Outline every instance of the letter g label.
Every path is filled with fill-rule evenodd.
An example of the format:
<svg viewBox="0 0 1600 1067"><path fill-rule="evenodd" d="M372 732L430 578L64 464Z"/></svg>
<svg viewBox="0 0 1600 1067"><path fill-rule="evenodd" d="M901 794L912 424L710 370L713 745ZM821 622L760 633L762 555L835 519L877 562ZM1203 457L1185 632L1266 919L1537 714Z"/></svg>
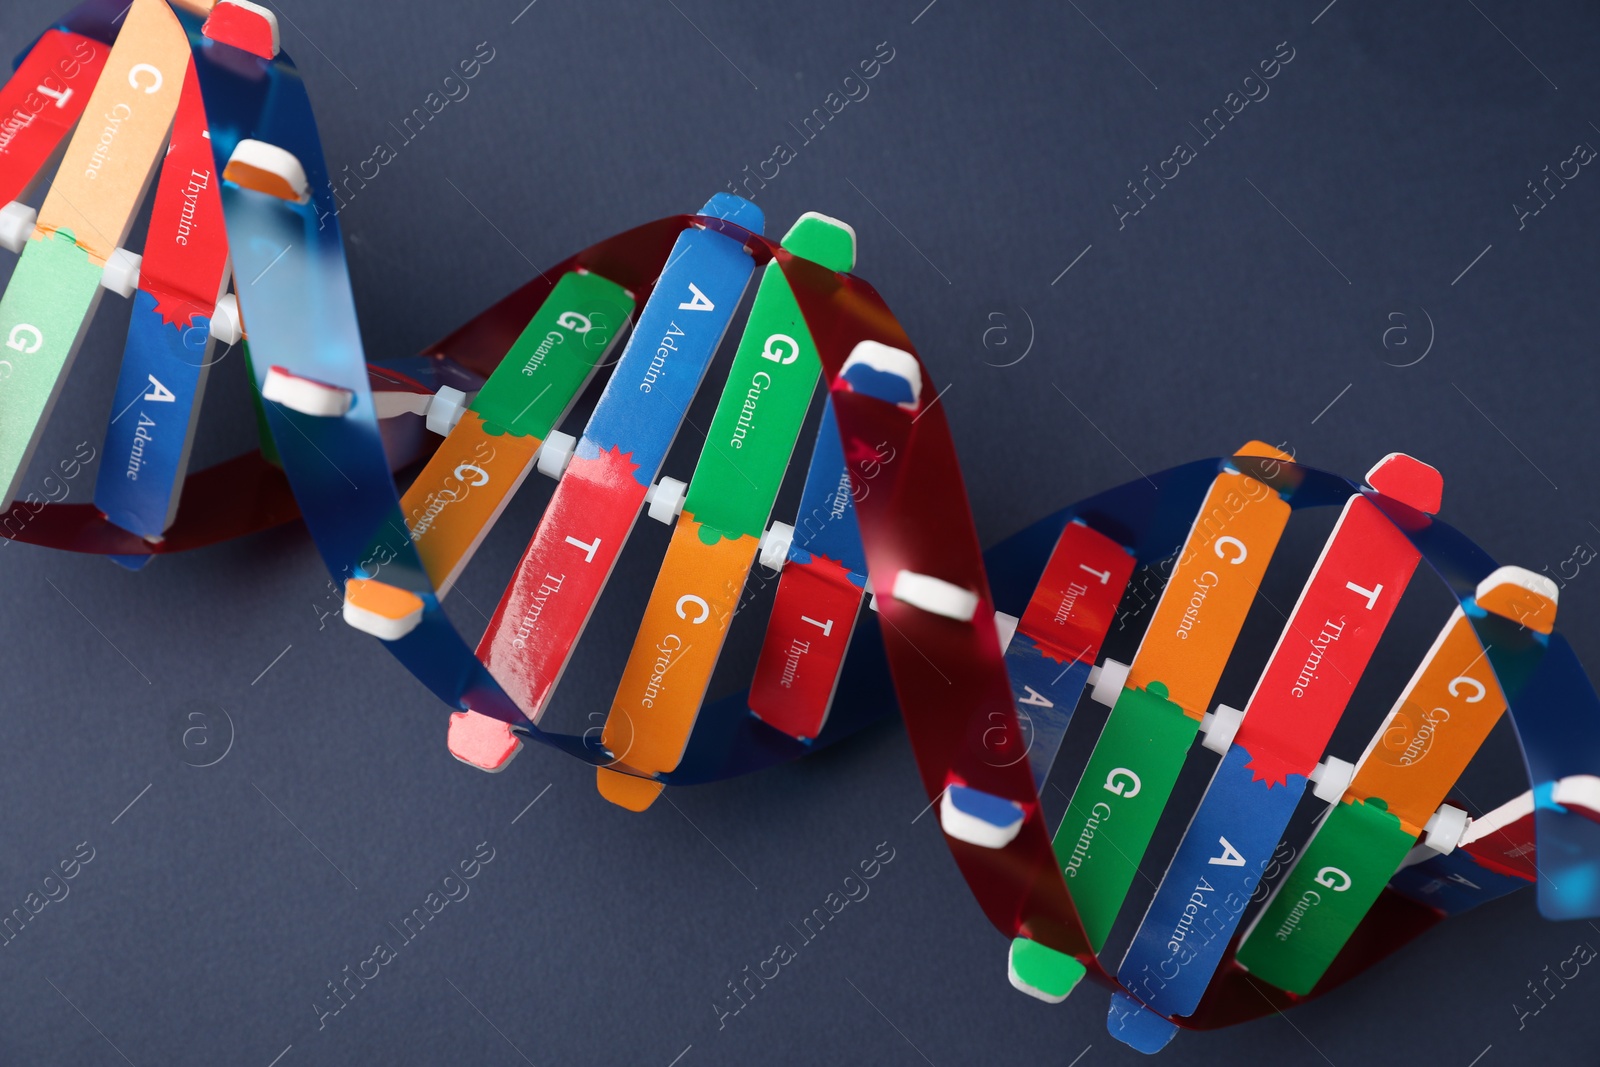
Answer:
<svg viewBox="0 0 1600 1067"><path fill-rule="evenodd" d="M12 328L6 343L7 347L24 354L32 354L38 351L42 346L43 339L42 334L36 327L25 323L21 323Z"/></svg>
<svg viewBox="0 0 1600 1067"><path fill-rule="evenodd" d="M782 365L792 364L798 357L799 346L793 338L782 334L773 334L767 338L762 354L764 358Z"/></svg>
<svg viewBox="0 0 1600 1067"><path fill-rule="evenodd" d="M1125 768L1116 768L1111 771L1106 780L1104 788L1108 791L1125 798L1130 799L1138 795L1142 787L1142 782L1137 774Z"/></svg>
<svg viewBox="0 0 1600 1067"><path fill-rule="evenodd" d="M593 328L591 320L586 316L576 312L568 311L562 313L557 320L558 325L576 334L582 335L588 332Z"/></svg>
<svg viewBox="0 0 1600 1067"><path fill-rule="evenodd" d="M1328 866L1320 869L1315 877L1316 882L1337 892L1346 891L1352 883L1350 877L1339 868Z"/></svg>
<svg viewBox="0 0 1600 1067"><path fill-rule="evenodd" d="M453 472L457 479L473 486L481 486L487 484L490 479L488 473L480 467L473 464L460 464ZM476 477L470 479L466 476L470 473Z"/></svg>
<svg viewBox="0 0 1600 1067"><path fill-rule="evenodd" d="M681 596L676 603L676 612L679 617L696 625L703 623L709 616L709 607L706 601L694 594ZM685 609L691 605L699 610L697 617L691 618Z"/></svg>
<svg viewBox="0 0 1600 1067"><path fill-rule="evenodd" d="M1248 550L1245 544L1237 538L1230 536L1224 536L1217 539L1213 545L1213 551L1217 557L1226 560L1231 564L1238 565L1245 561L1248 555ZM1237 554L1233 556L1224 551L1225 547L1231 547L1237 550Z"/></svg>
<svg viewBox="0 0 1600 1067"><path fill-rule="evenodd" d="M160 70L150 64L140 63L133 66L129 71L128 80L132 88L141 90L148 95L153 94L160 90L164 82L163 76ZM148 79L148 85L141 79L141 75Z"/></svg>

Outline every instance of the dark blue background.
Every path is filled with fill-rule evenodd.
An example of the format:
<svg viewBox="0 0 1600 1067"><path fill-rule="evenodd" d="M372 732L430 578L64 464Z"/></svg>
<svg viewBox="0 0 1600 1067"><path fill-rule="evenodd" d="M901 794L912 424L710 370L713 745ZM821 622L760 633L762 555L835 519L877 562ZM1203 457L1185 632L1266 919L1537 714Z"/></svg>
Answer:
<svg viewBox="0 0 1600 1067"><path fill-rule="evenodd" d="M1093 491L1257 437L1286 443L1310 464L1356 475L1389 450L1412 452L1446 474L1445 516L1502 559L1552 571L1599 534L1593 437L1600 180L1588 167L1520 230L1512 205L1581 141L1600 144L1595 9L1583 3L1145 5L924 3L492 2L295 3L281 10L285 45L306 72L332 168L365 160L481 41L495 50L480 76L350 202L342 217L369 356L413 353L545 265L636 222L693 208L788 141L799 153L757 197L777 234L808 208L848 219L860 233L860 265L917 340L944 396L986 543ZM0 1062L69 1064L562 1063L1112 1064L1138 1060L1104 1033L1105 993L1087 987L1053 1008L1014 993L1004 979L1005 942L978 913L931 821L901 729L888 724L809 761L744 780L678 792L640 817L600 801L587 768L539 749L494 778L463 769L444 750L445 711L371 640L338 623L324 573L303 531L295 526L126 572L94 559L0 545L5 714L0 720L0 912L17 906L83 840L96 858L0 955ZM1584 972L1519 1030L1515 1004L1596 927L1544 923L1526 893L1450 923L1335 996L1225 1033L1179 1036L1166 1063L1594 1063L1600 977ZM645 523L560 694L570 715L606 706L666 532ZM481 841L496 851L472 887L320 1032L311 1004L347 963L353 968ZM30 475L102 435L128 312L107 301ZM896 859L722 1031L712 1003L885 840ZM1335 747L1353 758L1443 617L1438 597L1402 614ZM463 627L481 627L550 490L533 478L451 598ZM237 356L217 368L197 457L203 463L246 447L253 431ZM1590 564L1562 590L1562 627L1592 666L1600 665L1600 568ZM1283 42L1295 57L1211 145L1191 130ZM809 145L791 130L883 42L895 57ZM1477 812L1521 789L1514 743L1502 729L1467 785ZM1185 139L1199 156L1120 229L1114 203ZM0 9L0 51L15 53L53 11L33 1ZM1271 647L1271 620L1251 619L1251 647ZM1270 581L1289 598L1300 578L1286 563ZM1246 694L1259 659L1223 682ZM1303 566L1321 533L1292 536ZM678 451L667 470L686 475L693 451Z"/></svg>

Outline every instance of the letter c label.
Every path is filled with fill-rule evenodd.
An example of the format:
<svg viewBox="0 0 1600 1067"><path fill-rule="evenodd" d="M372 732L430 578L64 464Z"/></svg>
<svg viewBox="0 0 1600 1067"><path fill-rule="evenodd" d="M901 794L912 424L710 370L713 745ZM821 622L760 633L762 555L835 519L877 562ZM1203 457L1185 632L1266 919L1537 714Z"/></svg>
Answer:
<svg viewBox="0 0 1600 1067"><path fill-rule="evenodd" d="M1132 771L1125 768L1116 768L1111 771L1106 780L1104 788L1108 791L1125 798L1130 799L1138 795L1142 787L1142 783L1138 775Z"/></svg>
<svg viewBox="0 0 1600 1067"><path fill-rule="evenodd" d="M1329 866L1321 868L1315 877L1316 882L1337 892L1346 891L1352 883L1350 877L1342 870L1336 867Z"/></svg>
<svg viewBox="0 0 1600 1067"><path fill-rule="evenodd" d="M690 594L680 597L676 604L676 612L678 616L694 625L702 624L709 616L709 606L703 599L698 596ZM686 605L691 605L699 609L697 617L691 618L685 609Z"/></svg>
<svg viewBox="0 0 1600 1067"><path fill-rule="evenodd" d="M1461 688L1470 688L1474 694L1466 698L1465 703L1477 703L1484 699L1486 692L1486 687L1480 682L1473 678L1466 676L1458 676L1448 684L1447 688L1451 696L1461 696Z"/></svg>
<svg viewBox="0 0 1600 1067"><path fill-rule="evenodd" d="M24 354L32 354L38 351L42 346L43 339L42 334L36 327L25 323L19 323L11 331L6 343L9 348Z"/></svg>
<svg viewBox="0 0 1600 1067"><path fill-rule="evenodd" d="M1214 542L1213 549L1216 556L1234 565L1244 562L1248 555L1248 550L1245 544L1237 538L1230 536L1224 536L1219 538ZM1230 557L1224 550L1225 545L1237 549L1237 556Z"/></svg>
<svg viewBox="0 0 1600 1067"><path fill-rule="evenodd" d="M467 463L458 466L453 473L456 478L472 486L481 486L487 484L490 480L488 472L473 464ZM467 478L467 472L476 476L471 479Z"/></svg>
<svg viewBox="0 0 1600 1067"><path fill-rule="evenodd" d="M129 71L128 78L129 83L132 88L141 90L147 95L156 93L163 85L164 79L160 70L150 64L140 63L133 66ZM153 80L147 85L141 83L140 74L149 76Z"/></svg>

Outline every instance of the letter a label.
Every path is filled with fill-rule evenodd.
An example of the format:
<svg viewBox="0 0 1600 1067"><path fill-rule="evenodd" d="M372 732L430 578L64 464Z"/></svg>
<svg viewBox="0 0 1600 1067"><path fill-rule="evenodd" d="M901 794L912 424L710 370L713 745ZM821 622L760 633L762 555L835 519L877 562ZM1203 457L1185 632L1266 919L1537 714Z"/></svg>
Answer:
<svg viewBox="0 0 1600 1067"><path fill-rule="evenodd" d="M1236 867L1242 867L1245 863L1245 859L1225 838L1219 836L1219 842L1224 851L1221 856L1211 858L1207 861L1211 865L1216 865Z"/></svg>
<svg viewBox="0 0 1600 1067"><path fill-rule="evenodd" d="M144 394L143 399L151 401L174 402L175 398L173 393L153 375L147 375L151 388L150 392Z"/></svg>
<svg viewBox="0 0 1600 1067"><path fill-rule="evenodd" d="M1017 702L1020 704L1049 708L1055 707L1053 702L1039 693L1030 686L1024 684L1024 688L1029 696Z"/></svg>
<svg viewBox="0 0 1600 1067"><path fill-rule="evenodd" d="M691 282L688 287L692 295L692 300L678 304L679 310L702 311L715 311L714 305L697 286Z"/></svg>

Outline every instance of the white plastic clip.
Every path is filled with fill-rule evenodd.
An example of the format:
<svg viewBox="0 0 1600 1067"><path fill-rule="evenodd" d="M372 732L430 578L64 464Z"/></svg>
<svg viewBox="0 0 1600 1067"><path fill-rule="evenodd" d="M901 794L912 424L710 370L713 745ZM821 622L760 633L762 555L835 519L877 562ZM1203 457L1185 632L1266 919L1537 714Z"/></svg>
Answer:
<svg viewBox="0 0 1600 1067"><path fill-rule="evenodd" d="M574 456L577 440L573 436L554 429L542 443L537 454L536 465L540 473L554 480L560 480Z"/></svg>
<svg viewBox="0 0 1600 1067"><path fill-rule="evenodd" d="M353 391L296 375L279 366L271 366L267 374L262 389L262 397L306 415L320 417L343 417L350 409L354 397Z"/></svg>
<svg viewBox="0 0 1600 1067"><path fill-rule="evenodd" d="M925 611L961 622L970 622L974 617L979 601L978 596L971 591L938 578L902 569L896 574L890 594L896 599Z"/></svg>
<svg viewBox="0 0 1600 1067"><path fill-rule="evenodd" d="M0 246L14 253L20 254L36 228L37 212L34 208L17 201L11 201L0 209Z"/></svg>
<svg viewBox="0 0 1600 1067"><path fill-rule="evenodd" d="M1102 665L1090 668L1089 679L1092 699L1106 707L1114 707L1126 682L1129 671L1129 665L1108 657Z"/></svg>
<svg viewBox="0 0 1600 1067"><path fill-rule="evenodd" d="M209 321L209 330L212 337L227 345L237 344L244 338L242 320L236 295L231 292L221 297L215 307Z"/></svg>
<svg viewBox="0 0 1600 1067"><path fill-rule="evenodd" d="M677 479L664 476L647 491L645 500L649 517L662 524L671 525L683 510L688 488L687 484Z"/></svg>
<svg viewBox="0 0 1600 1067"><path fill-rule="evenodd" d="M1025 811L1016 802L969 787L951 784L939 798L941 828L951 837L983 848L994 849L1004 848L1015 839L1024 821Z"/></svg>
<svg viewBox="0 0 1600 1067"><path fill-rule="evenodd" d="M911 395L911 400L899 402L897 406L909 411L915 411L920 401L923 384L921 368L916 358L908 352L873 341L862 341L856 345L841 368L839 377L845 377L854 366L866 366L875 371L900 378L906 383Z"/></svg>
<svg viewBox="0 0 1600 1067"><path fill-rule="evenodd" d="M1202 718L1201 728L1204 732L1202 744L1207 749L1221 755L1226 755L1244 718L1244 711L1219 703L1214 712L1205 713Z"/></svg>
<svg viewBox="0 0 1600 1067"><path fill-rule="evenodd" d="M1355 769L1354 765L1347 761L1333 756L1328 756L1314 768L1309 777L1313 785L1313 795L1326 804L1331 805L1340 802L1354 777Z"/></svg>
<svg viewBox="0 0 1600 1067"><path fill-rule="evenodd" d="M1001 653L1006 653L1014 637L1020 621L1018 617L996 610L995 615L995 620Z"/></svg>
<svg viewBox="0 0 1600 1067"><path fill-rule="evenodd" d="M758 560L763 569L776 573L781 571L788 557L795 531L794 527L785 523L774 521L766 533L762 537L759 545Z"/></svg>
<svg viewBox="0 0 1600 1067"><path fill-rule="evenodd" d="M1424 844L1433 851L1442 855L1448 855L1459 845L1472 821L1466 811L1449 804L1442 804L1425 825Z"/></svg>
<svg viewBox="0 0 1600 1067"><path fill-rule="evenodd" d="M138 287L143 256L118 247L109 255L101 277L101 284L103 288L125 298L131 297Z"/></svg>
<svg viewBox="0 0 1600 1067"><path fill-rule="evenodd" d="M440 386L437 393L429 401L426 412L426 426L428 430L441 436L448 436L462 417L467 407L467 395L462 390L448 386Z"/></svg>
<svg viewBox="0 0 1600 1067"><path fill-rule="evenodd" d="M266 142L247 138L240 141L232 153L224 170L224 178L242 187L297 203L305 204L310 199L310 186L303 166L296 156L284 149Z"/></svg>

